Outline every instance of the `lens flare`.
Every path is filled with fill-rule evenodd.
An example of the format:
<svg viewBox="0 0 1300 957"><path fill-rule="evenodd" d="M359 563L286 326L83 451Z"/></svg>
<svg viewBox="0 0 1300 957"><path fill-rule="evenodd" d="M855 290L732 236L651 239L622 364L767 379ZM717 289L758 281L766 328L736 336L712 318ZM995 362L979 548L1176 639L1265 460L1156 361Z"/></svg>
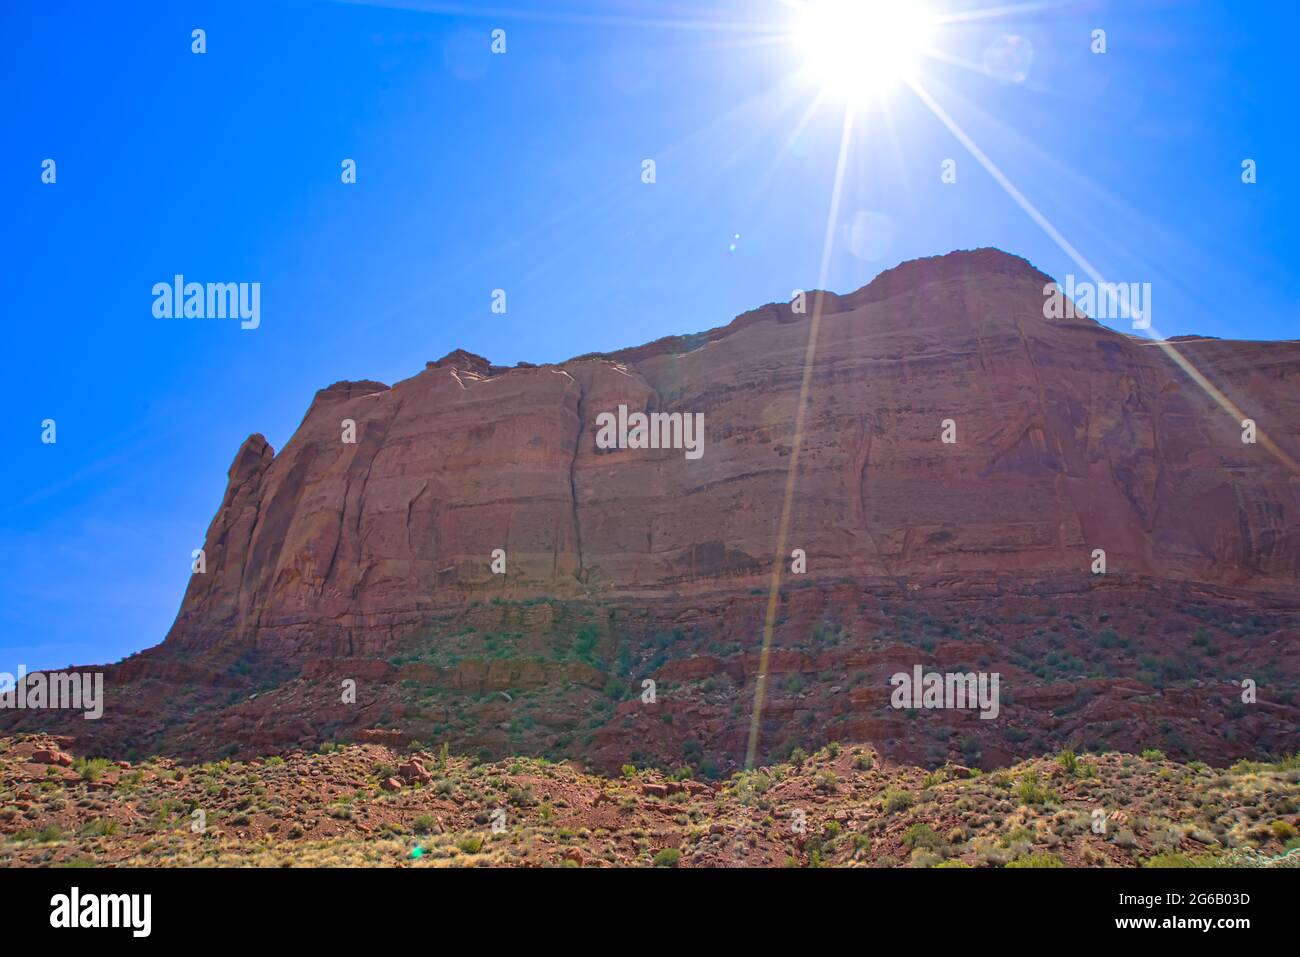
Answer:
<svg viewBox="0 0 1300 957"><path fill-rule="evenodd" d="M932 19L920 5L902 0L819 0L802 7L793 31L794 45L806 60L809 69L827 91L848 98L877 95L910 76L921 53L927 46Z"/></svg>

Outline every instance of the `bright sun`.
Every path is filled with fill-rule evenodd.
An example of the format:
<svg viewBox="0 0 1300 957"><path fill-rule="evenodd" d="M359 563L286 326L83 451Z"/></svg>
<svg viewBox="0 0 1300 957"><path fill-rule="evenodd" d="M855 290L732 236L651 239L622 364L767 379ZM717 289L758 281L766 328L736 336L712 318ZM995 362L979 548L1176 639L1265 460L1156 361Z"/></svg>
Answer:
<svg viewBox="0 0 1300 957"><path fill-rule="evenodd" d="M919 55L927 45L930 19L920 5L909 0L810 0L800 10L793 35L796 46L825 90L849 98L876 95L909 76Z"/></svg>

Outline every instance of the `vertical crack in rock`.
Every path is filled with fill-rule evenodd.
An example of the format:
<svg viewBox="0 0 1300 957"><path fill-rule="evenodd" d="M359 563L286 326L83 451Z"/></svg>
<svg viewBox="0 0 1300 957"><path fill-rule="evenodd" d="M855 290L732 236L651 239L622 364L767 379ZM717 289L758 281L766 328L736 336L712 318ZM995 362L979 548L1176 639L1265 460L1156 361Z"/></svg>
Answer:
<svg viewBox="0 0 1300 957"><path fill-rule="evenodd" d="M414 542L412 536L413 514L414 506L429 489L429 481L423 481L419 490L407 503L405 525L407 536L409 558L414 562L416 555Z"/></svg>
<svg viewBox="0 0 1300 957"><path fill-rule="evenodd" d="M258 478L258 493L252 504L254 511L252 522L250 522L248 534L242 551L246 561L251 552L254 532L261 517L262 498L260 485L265 475L265 470ZM236 583L236 592L234 606L236 621L242 616L240 610L242 601L244 572L242 568ZM223 550L223 561L231 553L228 548ZM209 585L208 591L211 592L213 586Z"/></svg>
<svg viewBox="0 0 1300 957"><path fill-rule="evenodd" d="M1156 394L1150 404L1151 414L1150 426L1152 446L1152 453L1155 459L1155 475L1152 485L1152 496L1153 505L1150 523L1151 530L1158 528L1162 516L1163 500L1162 494L1166 485L1166 457L1168 453L1164 447L1163 436L1165 409L1162 395ZM1152 559L1151 536L1147 537L1148 561Z"/></svg>
<svg viewBox="0 0 1300 957"><path fill-rule="evenodd" d="M582 382L575 377L571 377L577 386L579 393L576 409L577 421L573 453L570 464L569 479L571 498L571 512L577 559L577 564L574 574L578 582L583 582L583 558L581 529L578 512L579 508L576 481L576 467L585 428L586 398Z"/></svg>
<svg viewBox="0 0 1300 957"><path fill-rule="evenodd" d="M325 586L332 575L343 540L343 531L346 520L347 505L350 497L352 481L350 475L346 475L344 479L344 486L342 500L342 507L339 514L339 529L335 536L334 543L329 561L321 578L319 597L323 594Z"/></svg>
<svg viewBox="0 0 1300 957"><path fill-rule="evenodd" d="M1240 485L1235 481L1230 483L1237 509L1238 517L1238 529L1243 545L1238 554L1230 556L1234 562L1245 564L1249 568L1257 566L1259 562L1253 562L1252 557L1260 556L1260 543L1255 534L1255 524L1251 518L1249 505L1244 496Z"/></svg>
<svg viewBox="0 0 1300 957"><path fill-rule="evenodd" d="M373 450L366 461L363 474L361 478L361 487L358 495L357 522L358 550L361 548L361 523L367 486L372 472L375 460L384 448L388 435L402 408L403 400L399 397L392 413L384 423Z"/></svg>
<svg viewBox="0 0 1300 957"><path fill-rule="evenodd" d="M1062 481L1070 460L1061 445L1061 438L1048 413L1046 399L1046 391L1031 349L1017 318L1013 312L1010 318L1023 349L1034 382L1041 420L1041 426L1045 440L1049 437L1056 448L1057 462L1056 474L1053 478L1053 496L1056 502L1058 524L1066 513L1065 504L1062 499ZM1083 529L1083 517L1076 502L1071 496L1070 505L1075 514L1079 528Z"/></svg>
<svg viewBox="0 0 1300 957"><path fill-rule="evenodd" d="M329 564L321 580L322 593L330 580L344 539L344 531L347 526L348 505L354 478L359 479L360 485L355 506L354 535L358 562L363 558L362 524L366 487L376 459L385 446L388 434L402 407L402 401L399 397L391 414L385 419L368 421L348 467L342 507L339 518L339 530ZM358 579L358 586L353 589L355 594L365 575Z"/></svg>
<svg viewBox="0 0 1300 957"><path fill-rule="evenodd" d="M904 583L892 570L878 541L870 527L867 512L866 489L873 439L870 424L864 430L864 440L860 454L861 462L858 474L859 505L864 530L875 551L882 570L894 582L906 598L907 590Z"/></svg>

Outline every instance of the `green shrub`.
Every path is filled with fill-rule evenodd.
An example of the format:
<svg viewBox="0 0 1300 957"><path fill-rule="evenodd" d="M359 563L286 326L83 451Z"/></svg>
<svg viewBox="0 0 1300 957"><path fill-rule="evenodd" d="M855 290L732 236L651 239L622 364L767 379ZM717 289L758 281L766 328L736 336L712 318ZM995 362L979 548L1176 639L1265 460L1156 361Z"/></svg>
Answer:
<svg viewBox="0 0 1300 957"><path fill-rule="evenodd" d="M14 833L14 840L19 841L31 841L39 843L48 843L60 841L64 835L62 828L56 824L52 824L42 829L24 829Z"/></svg>
<svg viewBox="0 0 1300 957"><path fill-rule="evenodd" d="M893 788L888 788L883 793L883 809L887 812L892 813L910 808L914 803L914 798L909 792Z"/></svg>
<svg viewBox="0 0 1300 957"><path fill-rule="evenodd" d="M98 781L111 766L109 760L102 758L78 758L72 767L86 781Z"/></svg>
<svg viewBox="0 0 1300 957"><path fill-rule="evenodd" d="M924 823L917 823L908 828L903 837L903 843L908 847L914 849L920 848L930 850L937 850L945 845L944 839L928 824Z"/></svg>
<svg viewBox="0 0 1300 957"><path fill-rule="evenodd" d="M1074 751L1068 749L1061 752L1058 758L1058 762L1067 773L1074 775L1078 773L1079 764L1077 756Z"/></svg>
<svg viewBox="0 0 1300 957"><path fill-rule="evenodd" d="M681 851L676 848L664 848L654 855L653 861L653 865L657 867L676 867L680 861Z"/></svg>
<svg viewBox="0 0 1300 957"><path fill-rule="evenodd" d="M1017 796L1021 802L1026 805L1045 804L1055 799L1055 794L1039 783L1036 771L1029 771L1024 774L1016 789Z"/></svg>
<svg viewBox="0 0 1300 957"><path fill-rule="evenodd" d="M1064 866L1062 862L1056 855L1045 852L1038 852L1023 856L1011 861L1004 866L1008 868L1060 868Z"/></svg>
<svg viewBox="0 0 1300 957"><path fill-rule="evenodd" d="M1284 842L1297 837L1297 830L1293 825L1286 821L1280 820L1274 820L1270 826L1274 837Z"/></svg>
<svg viewBox="0 0 1300 957"><path fill-rule="evenodd" d="M483 837L478 835L468 835L459 840L456 845L459 850L466 854L476 854L481 851L483 844Z"/></svg>

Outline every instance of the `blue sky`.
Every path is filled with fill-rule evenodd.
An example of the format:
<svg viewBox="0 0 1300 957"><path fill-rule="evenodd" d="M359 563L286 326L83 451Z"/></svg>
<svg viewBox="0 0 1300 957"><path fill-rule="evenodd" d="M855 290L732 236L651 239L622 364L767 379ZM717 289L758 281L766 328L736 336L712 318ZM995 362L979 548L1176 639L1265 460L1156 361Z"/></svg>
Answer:
<svg viewBox="0 0 1300 957"><path fill-rule="evenodd" d="M800 80L805 61L779 34L792 11L777 0L424 3L257 2L96 4L11 0L0 7L1 251L7 373L0 531L0 671L109 661L157 643L171 623L237 446L254 431L283 446L318 388L340 379L400 380L457 347L502 363L551 361L725 324L736 314L817 284L844 105ZM926 57L918 81L1055 227L1109 280L1152 282L1155 326L1164 334L1294 339L1298 315L1293 45L1298 18L1291 3L1102 2L1053 5L935 27L931 43L951 59L979 65L1011 35L1034 50L1022 82ZM911 91L902 86L857 111L827 286L844 293L901 260L990 244L1020 254L1054 276L1080 271ZM261 282L261 326L153 319L151 287L179 272L191 280ZM930 0L932 13L967 12L999 4ZM1241 184L1241 159L1257 160L1259 183ZM940 163L957 159L958 183L940 183ZM340 183L342 159L357 161L358 183ZM43 419L57 420L57 444L40 443ZM192 29L207 31L207 53L191 53ZM1089 51L1094 28L1106 29L1107 53ZM491 54L491 31L506 30L506 54ZM490 311L495 288L507 290L507 314ZM56 160L57 183L40 182L45 158ZM641 183L644 158L656 160L656 183Z"/></svg>

